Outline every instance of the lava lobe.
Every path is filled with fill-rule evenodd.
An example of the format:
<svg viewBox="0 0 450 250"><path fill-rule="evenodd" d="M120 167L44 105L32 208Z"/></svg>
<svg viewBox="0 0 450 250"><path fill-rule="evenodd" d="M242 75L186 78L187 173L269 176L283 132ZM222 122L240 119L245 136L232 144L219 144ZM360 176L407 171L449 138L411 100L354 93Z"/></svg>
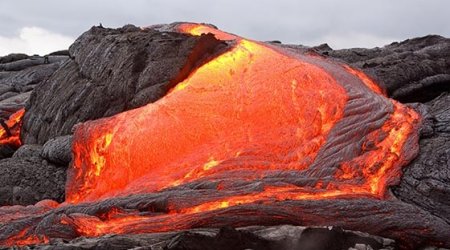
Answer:
<svg viewBox="0 0 450 250"><path fill-rule="evenodd" d="M404 144L416 140L418 115L410 109L385 97L381 88L362 72L312 54L297 54L292 51L241 38L204 25L182 24L177 27L179 31L197 35L213 33L216 37L232 44L231 48L193 71L184 81L180 82L163 98L152 104L108 118L96 120L79 125L75 131L74 160L67 186L67 199L69 203L90 202L123 195L154 192L190 183L215 182L219 188L232 189L249 182L264 182L264 190L249 195L235 196L187 209L197 212L268 199L319 199L340 196L372 196L383 198L387 186L397 181L400 176L400 168L414 156L417 145L411 152L403 153Z"/></svg>
<svg viewBox="0 0 450 250"><path fill-rule="evenodd" d="M310 52L253 41L220 31L207 25L191 24L176 24L170 32L181 32L197 36L210 32L229 47L197 68L170 90L168 94L154 103L110 117L79 124L74 133L73 162L69 170L66 191L66 202L48 213L12 223L3 229L10 234L0 234L0 245L32 241L47 242L49 238L73 238L79 236L97 236L113 233L137 233L170 231L202 226L243 225L286 222L313 224L333 223L333 218L344 224L331 200L346 200L355 207L372 206L380 210L387 204L392 207L392 216L401 216L409 207L390 200L387 188L399 180L402 167L416 156L418 149L417 141L419 117L413 110L387 97L379 85L360 71ZM312 215L307 206L318 203L335 210L324 217ZM359 230L364 223L348 222L344 226ZM385 229L381 227L368 231L378 233ZM430 237L435 237L435 231L430 230ZM374 219L381 214L374 210Z"/></svg>

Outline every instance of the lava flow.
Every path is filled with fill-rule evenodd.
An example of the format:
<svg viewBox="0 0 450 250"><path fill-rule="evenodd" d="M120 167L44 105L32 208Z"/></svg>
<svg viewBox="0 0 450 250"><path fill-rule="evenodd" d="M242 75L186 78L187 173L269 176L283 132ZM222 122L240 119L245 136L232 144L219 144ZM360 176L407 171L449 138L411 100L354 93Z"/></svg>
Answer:
<svg viewBox="0 0 450 250"><path fill-rule="evenodd" d="M219 39L235 41L233 48L200 67L163 98L153 104L109 118L88 122L79 126L75 132L74 153L74 163L68 183L67 201L71 203L88 202L123 195L154 192L192 182L220 180L222 186L233 185L236 181L246 182L258 180L267 180L270 187L270 179L288 172L316 180L313 186L299 186L289 195L283 186L284 199L312 199L349 194L383 196L387 185L399 177L398 167L403 163L402 148L410 133L415 133L413 128L418 116L412 111L393 101L381 96L382 90L364 74L349 67L333 64L332 67L339 67L354 86L340 82L318 64L313 64L311 60L325 60L311 57L306 61L264 44L240 38L203 25L183 24L178 29L196 35L207 32L214 33ZM345 108L349 102L348 89L363 91L367 98L383 98L386 111L391 108L393 112L377 130L368 128L365 135L351 135L373 148L364 152L348 152L353 157L334 166L331 175L322 177L309 169L315 162L321 149L334 139L330 133L337 123L345 121ZM269 190L235 202L227 201L213 201L219 204L242 204L280 195L276 189ZM318 187L322 181L326 186Z"/></svg>
<svg viewBox="0 0 450 250"><path fill-rule="evenodd" d="M417 146L406 149L406 145L417 145L417 128L420 118L414 111L386 97L381 87L360 71L311 53L298 53L291 49L248 40L204 25L192 24L179 24L174 30L195 35L211 33L231 47L197 68L184 80L176 85L165 97L151 104L107 118L91 121L78 125L75 131L73 147L74 160L68 175L65 206L75 207L136 194L154 194L156 198L162 192L175 192L179 198L191 189L215 188L213 193L190 197L188 202L176 202L177 198L169 201L164 212L111 209L105 212L87 215L73 214L53 223L73 226L78 235L97 236L112 233L132 233L155 232L185 229L191 225L186 220L192 221L195 215L252 203L271 204L287 200L351 199L357 197L385 200L387 187L397 182L401 174L401 167L415 157ZM28 237L35 232L31 230L29 234L20 233Z"/></svg>
<svg viewBox="0 0 450 250"><path fill-rule="evenodd" d="M20 136L20 130L23 116L25 112L25 111L24 107L11 115L6 122L2 122L2 126L0 126L0 145L9 145L14 147L17 148L21 145Z"/></svg>

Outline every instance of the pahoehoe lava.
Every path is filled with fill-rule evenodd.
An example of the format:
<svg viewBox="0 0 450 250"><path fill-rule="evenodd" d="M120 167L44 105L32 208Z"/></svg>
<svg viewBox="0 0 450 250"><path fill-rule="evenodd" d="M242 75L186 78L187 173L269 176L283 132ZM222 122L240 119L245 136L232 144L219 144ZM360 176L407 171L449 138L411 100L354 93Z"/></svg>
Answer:
<svg viewBox="0 0 450 250"><path fill-rule="evenodd" d="M399 183L403 167L417 156L419 149L418 142L421 117L413 109L387 97L386 91L360 70L314 52L249 40L202 24L178 23L172 25L147 27L143 29L186 34L212 40L206 56L193 55L185 69L164 96L152 103L111 116L78 124L75 128L72 147L73 159L68 171L65 203L58 204L43 202L33 207L0 208L0 241L0 245L22 245L44 243L56 238L72 239L81 236L97 237L108 234L133 234L171 231L205 227L291 224L322 226L331 225L393 238L406 248L427 244L450 246L448 234L450 227L445 221L417 207L400 201L390 193L389 186Z"/></svg>

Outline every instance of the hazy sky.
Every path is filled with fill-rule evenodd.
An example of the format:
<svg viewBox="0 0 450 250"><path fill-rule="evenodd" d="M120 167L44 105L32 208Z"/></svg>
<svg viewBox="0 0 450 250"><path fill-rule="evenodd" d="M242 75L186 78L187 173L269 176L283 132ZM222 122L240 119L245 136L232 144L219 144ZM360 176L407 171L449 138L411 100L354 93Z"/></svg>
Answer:
<svg viewBox="0 0 450 250"><path fill-rule="evenodd" d="M278 0L126 0L79 0L73 1L51 0L0 0L0 56L13 52L19 52L44 54L53 51L66 48L83 32L92 26L101 23L106 27L119 27L129 23L141 26L179 21L204 22L211 23L226 31L257 40L280 40L285 43L316 45L327 42L332 48L365 47L382 46L390 42L430 34L437 34L450 37L450 0Z"/></svg>

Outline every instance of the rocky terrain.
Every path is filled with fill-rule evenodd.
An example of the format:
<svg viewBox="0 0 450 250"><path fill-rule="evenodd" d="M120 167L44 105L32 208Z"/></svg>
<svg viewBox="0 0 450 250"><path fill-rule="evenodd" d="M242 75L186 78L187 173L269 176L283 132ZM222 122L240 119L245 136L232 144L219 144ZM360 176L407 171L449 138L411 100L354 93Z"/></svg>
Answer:
<svg viewBox="0 0 450 250"><path fill-rule="evenodd" d="M4 120L24 106L26 110L20 136L23 144L20 148L0 147L0 206L22 205L27 206L48 199L62 203L65 199L66 172L72 159L71 145L73 129L78 123L110 116L156 101L163 96L202 62L208 61L212 54L226 48L226 44L210 35L196 36L173 32L165 32L155 29L141 29L130 24L119 29L108 29L96 26L80 36L68 51L57 52L44 57L13 54L0 58L0 118ZM396 211L419 217L417 223L437 223L436 228L450 228L450 39L438 36L427 36L390 44L381 48L333 50L326 44L311 48L301 46L272 43L272 45L294 50L301 50L342 61L362 70L385 86L388 96L408 105L421 114L422 120L420 131L420 153L405 169L400 183L390 189L390 193L399 204ZM411 237L419 243L405 243L394 222L386 228L372 228L371 233L385 231L383 238L335 228L306 228L294 226L259 226L234 229L213 224L217 229L196 229L180 232L128 235L110 235L94 238L79 238L71 240L56 240L41 248L50 249L124 249L134 247L138 249L387 249L421 247L435 244L450 247L450 242L422 242L419 234ZM304 206L305 210L317 210L317 215L326 218L326 208L333 206L324 201L316 201ZM367 208L378 207L379 213L366 221L373 226L389 212L383 211L383 201L378 204L367 200ZM359 215L338 210L348 217L352 230L358 231L365 222L355 222ZM331 219L320 224L346 228L345 224ZM29 213L54 205L44 205L40 207L21 207ZM0 230L10 230L7 225L8 219L0 220ZM294 222L282 219L268 224L281 224ZM441 239L450 238L450 232L440 232ZM8 216L7 206L0 209L0 215ZM287 209L276 216L281 218L291 211ZM139 203L132 197L122 203ZM354 203L365 203L363 198ZM107 207L106 202L96 205ZM147 204L147 208L156 206ZM200 227L209 227L200 223Z"/></svg>

